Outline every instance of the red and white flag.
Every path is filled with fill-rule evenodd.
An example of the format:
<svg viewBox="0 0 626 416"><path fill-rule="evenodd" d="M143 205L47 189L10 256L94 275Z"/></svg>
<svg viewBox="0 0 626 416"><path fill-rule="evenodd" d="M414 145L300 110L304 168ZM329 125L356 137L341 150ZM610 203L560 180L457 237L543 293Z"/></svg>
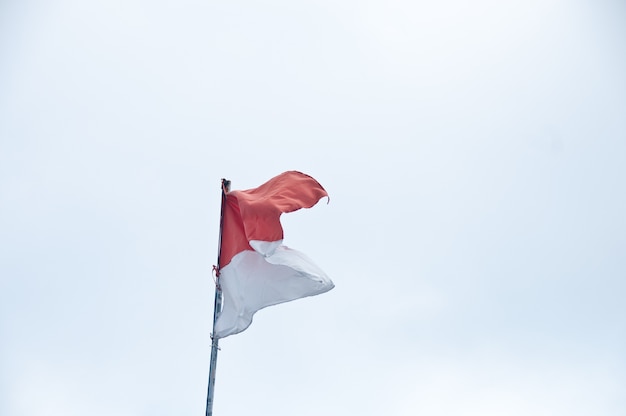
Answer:
<svg viewBox="0 0 626 416"><path fill-rule="evenodd" d="M223 308L214 326L214 337L221 338L244 331L251 323L254 313L265 307L326 292L335 286L324 272L302 253L282 245L283 231L280 222L280 214L312 207L322 198L328 196L323 187L312 177L296 171L289 171L276 176L257 188L243 191L226 192L223 211L218 283L223 293Z"/></svg>

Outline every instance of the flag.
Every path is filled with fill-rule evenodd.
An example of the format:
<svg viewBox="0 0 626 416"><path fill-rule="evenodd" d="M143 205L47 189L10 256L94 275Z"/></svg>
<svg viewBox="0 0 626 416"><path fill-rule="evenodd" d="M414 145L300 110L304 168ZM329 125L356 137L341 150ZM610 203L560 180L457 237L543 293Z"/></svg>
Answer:
<svg viewBox="0 0 626 416"><path fill-rule="evenodd" d="M283 245L283 231L280 221L280 214L311 207L328 195L322 186L312 177L297 171L289 171L276 176L257 188L241 191L226 192L222 216L222 231L218 264L218 283L223 295L223 307L215 323L213 337L221 338L241 332L251 324L254 313L265 307L329 291L335 286L327 275L304 254Z"/></svg>

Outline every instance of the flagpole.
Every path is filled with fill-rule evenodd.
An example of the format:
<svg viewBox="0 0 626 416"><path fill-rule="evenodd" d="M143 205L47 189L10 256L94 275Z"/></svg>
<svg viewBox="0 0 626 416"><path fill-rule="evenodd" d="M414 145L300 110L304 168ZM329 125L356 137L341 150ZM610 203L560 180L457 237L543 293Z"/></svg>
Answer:
<svg viewBox="0 0 626 416"><path fill-rule="evenodd" d="M222 233L223 229L223 219L226 200L226 194L230 189L230 181L222 178L222 196L221 201L220 224L218 247L218 255L216 271L214 308L213 315L213 331L211 335L212 342L211 351L207 397L206 412L206 416L212 416L212 412L214 397L215 378L217 358L219 347L219 338L214 336L215 330L215 324L222 308L222 293L219 281L219 275Z"/></svg>

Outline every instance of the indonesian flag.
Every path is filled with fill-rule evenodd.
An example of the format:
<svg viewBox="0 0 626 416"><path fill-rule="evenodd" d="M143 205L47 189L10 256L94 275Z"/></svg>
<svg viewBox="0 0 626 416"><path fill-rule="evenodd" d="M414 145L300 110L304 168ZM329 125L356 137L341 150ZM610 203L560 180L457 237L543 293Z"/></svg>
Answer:
<svg viewBox="0 0 626 416"><path fill-rule="evenodd" d="M280 222L280 214L312 207L322 198L328 196L323 187L312 177L296 171L288 171L277 176L255 189L226 192L223 210L218 282L223 294L223 308L214 326L214 337L221 338L244 331L251 323L254 313L265 307L326 292L335 286L324 272L302 253L282 245L283 232Z"/></svg>

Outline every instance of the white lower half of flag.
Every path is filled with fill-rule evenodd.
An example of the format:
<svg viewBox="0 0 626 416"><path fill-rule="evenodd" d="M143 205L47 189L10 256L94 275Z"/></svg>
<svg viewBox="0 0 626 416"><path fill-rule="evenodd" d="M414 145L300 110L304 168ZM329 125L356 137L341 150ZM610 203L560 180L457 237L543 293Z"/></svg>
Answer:
<svg viewBox="0 0 626 416"><path fill-rule="evenodd" d="M332 289L334 285L327 275L307 257L302 253L279 244L270 255L263 255L255 251L246 250L236 254L228 264L220 270L219 282L223 295L223 308L217 320L214 330L214 336L219 338L238 333L244 330L251 324L254 313L265 307L301 298L320 294Z"/></svg>

